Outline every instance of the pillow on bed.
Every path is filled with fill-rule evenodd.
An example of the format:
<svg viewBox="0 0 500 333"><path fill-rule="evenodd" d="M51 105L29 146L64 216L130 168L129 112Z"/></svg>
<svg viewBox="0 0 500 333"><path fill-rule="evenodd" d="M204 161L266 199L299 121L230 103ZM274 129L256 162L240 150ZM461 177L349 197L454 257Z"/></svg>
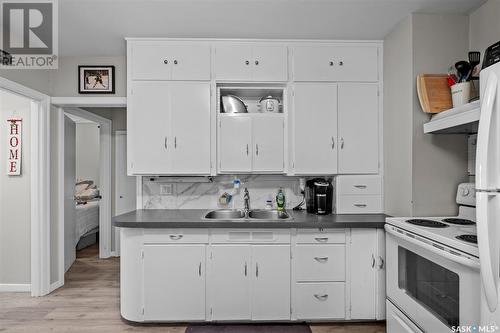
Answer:
<svg viewBox="0 0 500 333"><path fill-rule="evenodd" d="M82 191L75 196L76 200L80 202L83 201L93 200L94 199L99 196L99 190L96 188L89 188L83 191Z"/></svg>
<svg viewBox="0 0 500 333"><path fill-rule="evenodd" d="M91 187L94 183L92 180L87 180L83 181L80 181L76 183L75 187L75 191L76 195L77 195L83 191L84 191Z"/></svg>

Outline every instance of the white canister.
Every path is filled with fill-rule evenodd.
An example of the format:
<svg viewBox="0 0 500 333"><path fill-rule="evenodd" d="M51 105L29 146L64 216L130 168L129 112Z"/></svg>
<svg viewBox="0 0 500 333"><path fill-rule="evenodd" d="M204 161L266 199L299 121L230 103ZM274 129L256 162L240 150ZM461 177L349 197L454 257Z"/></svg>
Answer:
<svg viewBox="0 0 500 333"><path fill-rule="evenodd" d="M471 94L471 81L467 82L457 83L452 86L451 87L452 100L453 106L454 108L465 104L469 103L470 98Z"/></svg>

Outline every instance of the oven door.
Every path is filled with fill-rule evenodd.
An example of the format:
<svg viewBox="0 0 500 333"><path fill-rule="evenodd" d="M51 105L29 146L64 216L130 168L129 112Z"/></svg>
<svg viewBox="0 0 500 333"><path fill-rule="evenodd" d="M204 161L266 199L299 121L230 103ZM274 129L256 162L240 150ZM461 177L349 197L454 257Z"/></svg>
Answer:
<svg viewBox="0 0 500 333"><path fill-rule="evenodd" d="M403 311L416 325L426 332L450 332L452 327L462 325L478 325L480 316L479 305L480 300L479 259L472 257L468 257L442 245L392 226L386 224L386 251L387 297Z"/></svg>

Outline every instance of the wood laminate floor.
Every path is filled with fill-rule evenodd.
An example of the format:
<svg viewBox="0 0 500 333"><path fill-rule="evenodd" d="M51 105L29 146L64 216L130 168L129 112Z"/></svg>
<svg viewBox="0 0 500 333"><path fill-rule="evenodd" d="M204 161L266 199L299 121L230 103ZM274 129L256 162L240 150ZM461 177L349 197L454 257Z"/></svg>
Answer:
<svg viewBox="0 0 500 333"><path fill-rule="evenodd" d="M129 325L121 319L119 309L119 258L104 259L98 259L98 248L94 246L78 252L76 261L67 273L65 280L65 286L44 297L32 297L26 293L0 293L0 332L136 332L184 333L185 325ZM353 324L317 324L311 325L313 333L385 333L385 325L381 323L355 323Z"/></svg>

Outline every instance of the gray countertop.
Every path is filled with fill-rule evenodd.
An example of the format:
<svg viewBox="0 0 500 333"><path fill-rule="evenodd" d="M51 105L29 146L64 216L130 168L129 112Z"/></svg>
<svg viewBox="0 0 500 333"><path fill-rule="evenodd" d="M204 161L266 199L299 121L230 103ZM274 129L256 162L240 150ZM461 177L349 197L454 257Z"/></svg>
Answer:
<svg viewBox="0 0 500 333"><path fill-rule="evenodd" d="M383 228L387 215L383 214L342 214L320 215L309 214L304 211L287 211L293 219L282 221L249 220L233 221L220 221L203 219L203 216L210 210L206 209L174 209L170 210L164 209L143 209L134 211L114 217L113 222L113 226L128 228Z"/></svg>

